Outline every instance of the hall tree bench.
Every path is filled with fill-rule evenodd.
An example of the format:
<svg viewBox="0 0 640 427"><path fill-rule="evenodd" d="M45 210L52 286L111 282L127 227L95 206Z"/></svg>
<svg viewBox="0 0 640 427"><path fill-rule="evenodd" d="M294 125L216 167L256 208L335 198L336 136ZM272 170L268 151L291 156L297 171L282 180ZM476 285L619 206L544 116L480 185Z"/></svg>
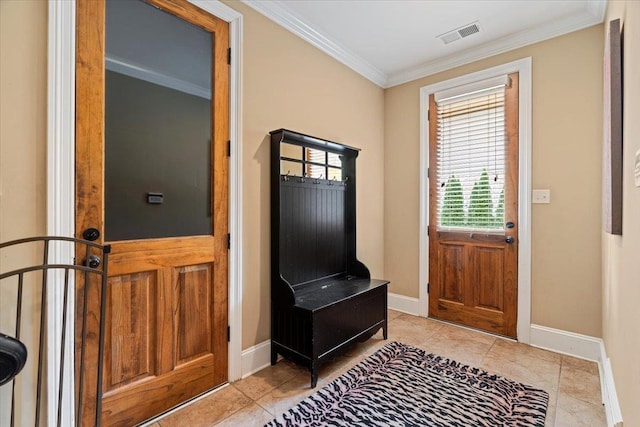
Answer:
<svg viewBox="0 0 640 427"><path fill-rule="evenodd" d="M387 280L372 279L368 268L356 258L356 160L359 150L345 145L284 129L271 131L271 364L276 364L278 354L310 369L312 389L317 384L319 367L344 352L357 342L365 341L382 328L384 339L387 339Z"/></svg>

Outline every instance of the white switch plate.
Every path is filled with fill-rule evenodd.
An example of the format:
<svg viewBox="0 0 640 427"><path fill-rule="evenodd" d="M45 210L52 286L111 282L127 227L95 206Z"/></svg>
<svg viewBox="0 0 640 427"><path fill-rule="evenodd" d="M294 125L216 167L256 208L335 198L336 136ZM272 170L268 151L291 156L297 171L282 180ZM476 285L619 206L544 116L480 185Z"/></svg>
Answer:
<svg viewBox="0 0 640 427"><path fill-rule="evenodd" d="M537 204L548 204L551 202L550 191L549 189L534 189L532 193L532 203Z"/></svg>

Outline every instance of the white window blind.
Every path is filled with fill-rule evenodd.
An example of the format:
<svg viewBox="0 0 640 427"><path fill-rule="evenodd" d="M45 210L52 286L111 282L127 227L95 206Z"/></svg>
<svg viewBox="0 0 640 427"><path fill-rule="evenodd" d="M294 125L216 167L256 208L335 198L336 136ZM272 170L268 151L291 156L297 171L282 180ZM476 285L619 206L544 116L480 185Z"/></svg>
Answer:
<svg viewBox="0 0 640 427"><path fill-rule="evenodd" d="M307 164L307 169L306 173L308 177L323 179L342 181L342 163L339 155L337 154L311 148L306 148L305 155L306 162L310 162L314 164Z"/></svg>
<svg viewBox="0 0 640 427"><path fill-rule="evenodd" d="M505 84L491 80L482 89L476 85L467 92L436 94L437 116L437 213L437 229L445 231L467 231L504 232L505 135Z"/></svg>

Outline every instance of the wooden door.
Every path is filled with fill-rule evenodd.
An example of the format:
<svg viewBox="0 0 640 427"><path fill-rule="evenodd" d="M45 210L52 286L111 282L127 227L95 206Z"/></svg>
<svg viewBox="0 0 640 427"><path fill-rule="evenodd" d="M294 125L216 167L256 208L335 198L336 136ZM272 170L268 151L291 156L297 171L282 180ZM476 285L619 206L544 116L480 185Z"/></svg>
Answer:
<svg viewBox="0 0 640 427"><path fill-rule="evenodd" d="M477 228L468 219L472 203L469 198L482 178L477 176L473 189L469 189L473 181L467 183L466 193L463 200L463 186L458 178L449 179L437 168L444 168L449 160L444 160L446 147L437 147L438 141L444 141L442 125L437 120L444 121L438 107L434 95L430 95L429 119L430 163L429 201L430 205L429 246L429 316L493 333L516 338L517 314L518 200L518 73L509 75L510 84L504 89L503 108L497 115L504 115L503 134L503 149L495 153L487 152L487 165L483 172L496 168L500 171L490 178L484 177L485 183L499 180L499 175L504 174L504 181L500 178L501 193L489 212L497 222L487 229ZM456 184L460 203L457 219L451 220L452 210L444 206L455 198ZM452 183L448 197L445 192L444 202L438 205L437 198ZM444 221L447 214L450 221Z"/></svg>
<svg viewBox="0 0 640 427"><path fill-rule="evenodd" d="M133 425L163 412L227 381L228 209L228 162L227 151L229 112L228 24L183 0L148 0L154 13L163 13L162 19L179 18L208 33L204 37L211 46L210 98L205 100L209 113L204 144L199 149L207 155L193 155L202 159L183 160L189 138L174 137L159 175L181 178L203 168L187 162L204 161L206 176L192 179L193 186L206 187L205 193L190 192L192 188L158 189L153 186L169 186L173 183L147 183L149 192L136 194L131 205L113 207L112 194L130 192L140 177L126 176L124 188L118 188L107 169L116 164L120 175L129 173L125 167L158 169L156 150L135 149L113 157L110 138L122 130L106 129L107 101L113 103L126 91L120 90L113 96L106 96L105 84L108 79L132 82L143 90L160 91L158 97L183 96L191 100L187 94L105 70L105 36L106 0L77 0L76 121L76 235L81 238L86 229L95 228L99 233L98 241L111 245L106 311L102 420L103 425ZM167 121L184 125L191 117L191 113L176 116L169 108L167 115L150 119L143 124L155 134L148 138L152 143L166 131ZM205 232L191 231L190 208L181 202L186 194L191 194L198 205ZM172 208L176 216L166 225L159 225L146 236L136 236L137 229L145 227ZM146 210L141 219L134 206L139 200ZM89 409L83 417L83 425L93 424ZM141 96L126 102L127 108L133 109ZM89 335L95 334L95 324L89 321ZM93 295L89 300L89 312L95 310ZM118 120L127 120L132 111L126 111ZM77 298L82 294L82 283L78 284ZM120 231L113 231L116 221ZM171 230L163 235L163 227Z"/></svg>

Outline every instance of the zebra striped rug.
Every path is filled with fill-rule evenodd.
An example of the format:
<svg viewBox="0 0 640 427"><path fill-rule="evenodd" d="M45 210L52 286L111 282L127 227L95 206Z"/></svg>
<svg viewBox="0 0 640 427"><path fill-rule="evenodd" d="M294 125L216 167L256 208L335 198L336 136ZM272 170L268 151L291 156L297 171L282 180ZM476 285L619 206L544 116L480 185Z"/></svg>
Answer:
<svg viewBox="0 0 640 427"><path fill-rule="evenodd" d="M547 392L435 355L414 347L396 342L391 342L332 382L265 426L433 426L446 427L461 426L544 426L548 397Z"/></svg>

